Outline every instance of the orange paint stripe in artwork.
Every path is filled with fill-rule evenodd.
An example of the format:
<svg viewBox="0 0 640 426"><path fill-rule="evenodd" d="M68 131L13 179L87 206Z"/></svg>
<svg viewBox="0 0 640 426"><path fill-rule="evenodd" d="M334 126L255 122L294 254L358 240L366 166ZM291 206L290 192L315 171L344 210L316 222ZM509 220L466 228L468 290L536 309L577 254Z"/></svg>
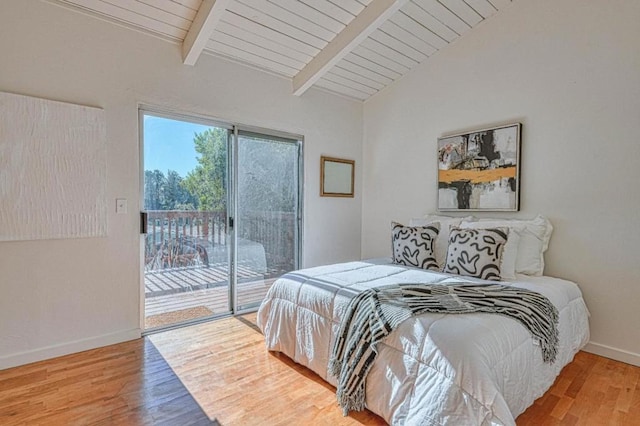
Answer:
<svg viewBox="0 0 640 426"><path fill-rule="evenodd" d="M458 181L469 181L472 183L483 183L492 182L504 178L516 178L516 166L501 168L486 170L459 170L455 169L449 170L439 170L439 182L450 183Z"/></svg>

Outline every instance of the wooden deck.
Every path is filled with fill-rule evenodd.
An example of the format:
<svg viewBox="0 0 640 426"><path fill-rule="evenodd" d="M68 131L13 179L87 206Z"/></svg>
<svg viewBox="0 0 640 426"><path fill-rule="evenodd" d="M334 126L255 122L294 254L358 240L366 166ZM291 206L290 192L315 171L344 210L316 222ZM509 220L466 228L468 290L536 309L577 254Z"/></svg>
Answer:
<svg viewBox="0 0 640 426"><path fill-rule="evenodd" d="M149 318L172 313L179 318L177 321L191 320L229 312L229 275L225 264L206 267L175 268L162 271L145 272L145 317L147 321L146 329L152 327ZM267 277L247 267L238 266L238 282L236 286L238 306L242 308L259 303L279 274L272 272Z"/></svg>
<svg viewBox="0 0 640 426"><path fill-rule="evenodd" d="M168 269L157 271L153 271L145 272L145 296L146 298L164 295L217 287L222 286L226 287L229 281L228 264L216 264L208 266L198 266ZM273 276L277 271L268 271L264 274L244 265L239 265L237 269L238 279L241 282L261 279L265 276Z"/></svg>
<svg viewBox="0 0 640 426"><path fill-rule="evenodd" d="M145 310L146 316L154 315L177 310L192 308L199 306L205 306L215 314L227 313L229 309L228 297L229 291L228 285L225 283L212 288L208 288L180 293L167 294L155 297L147 297L145 300ZM246 305L257 301L261 301L269 288L275 280L275 278L240 283L237 287L238 299L239 305Z"/></svg>

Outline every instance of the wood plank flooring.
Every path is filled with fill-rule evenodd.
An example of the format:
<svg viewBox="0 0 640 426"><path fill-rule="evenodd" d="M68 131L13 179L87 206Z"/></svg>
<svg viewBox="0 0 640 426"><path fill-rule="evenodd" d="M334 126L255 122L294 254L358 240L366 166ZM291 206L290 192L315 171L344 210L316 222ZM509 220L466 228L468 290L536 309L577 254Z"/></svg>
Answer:
<svg viewBox="0 0 640 426"><path fill-rule="evenodd" d="M145 338L6 370L0 371L0 425L7 425L332 425L382 425L383 420L367 411L343 417L335 401L334 389L309 370L294 363L285 356L266 352L262 336L255 328L255 313L243 317L229 318L157 334ZM517 425L640 425L640 368L580 351L574 361L564 369L552 388L517 419Z"/></svg>
<svg viewBox="0 0 640 426"><path fill-rule="evenodd" d="M0 425L204 425L218 425L206 415L149 339L139 339L132 341L6 370L0 371Z"/></svg>
<svg viewBox="0 0 640 426"><path fill-rule="evenodd" d="M518 426L557 425L640 425L640 368L585 352L579 352L571 363L565 367L550 390L517 418Z"/></svg>

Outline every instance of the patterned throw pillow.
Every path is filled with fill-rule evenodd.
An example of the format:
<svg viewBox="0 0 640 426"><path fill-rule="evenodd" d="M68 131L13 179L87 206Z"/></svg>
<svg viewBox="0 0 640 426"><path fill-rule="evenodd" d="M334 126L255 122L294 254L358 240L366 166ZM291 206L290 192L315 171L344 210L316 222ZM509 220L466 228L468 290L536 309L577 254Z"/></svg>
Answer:
<svg viewBox="0 0 640 426"><path fill-rule="evenodd" d="M434 223L424 227L420 226L414 227L405 226L396 222L392 222L392 249L393 263L408 266L412 266L427 269L438 270L440 269L435 258L434 245L439 232L440 227L439 223Z"/></svg>
<svg viewBox="0 0 640 426"><path fill-rule="evenodd" d="M443 272L495 281L501 280L501 259L508 236L509 228L463 229L456 227L451 227L447 257Z"/></svg>

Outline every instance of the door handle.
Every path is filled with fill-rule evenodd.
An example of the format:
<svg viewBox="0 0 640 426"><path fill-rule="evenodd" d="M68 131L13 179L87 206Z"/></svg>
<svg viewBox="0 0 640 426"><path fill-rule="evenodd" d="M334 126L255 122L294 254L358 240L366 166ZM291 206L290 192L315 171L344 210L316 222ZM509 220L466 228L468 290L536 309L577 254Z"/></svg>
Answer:
<svg viewBox="0 0 640 426"><path fill-rule="evenodd" d="M147 234L147 228L148 216L147 212L140 212L140 233L143 234Z"/></svg>

